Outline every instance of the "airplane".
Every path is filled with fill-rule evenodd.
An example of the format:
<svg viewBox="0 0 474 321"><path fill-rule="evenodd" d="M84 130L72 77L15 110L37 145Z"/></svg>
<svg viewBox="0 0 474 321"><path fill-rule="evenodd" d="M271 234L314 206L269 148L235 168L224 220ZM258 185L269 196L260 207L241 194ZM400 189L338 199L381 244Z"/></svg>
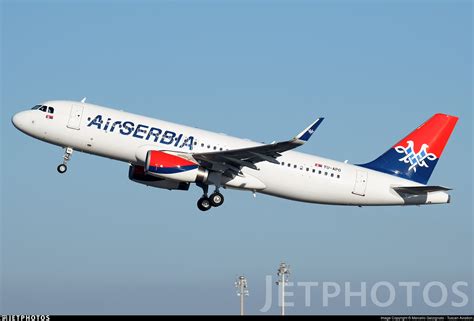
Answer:
<svg viewBox="0 0 474 321"><path fill-rule="evenodd" d="M164 121L87 103L83 101L49 101L36 105L30 110L18 112L12 118L13 125L22 132L39 140L62 147L64 151L63 161L57 168L58 173L65 173L74 150L129 163L129 179L137 183L168 190L189 190L191 183L203 189L203 194L196 204L202 212L223 205L224 197L220 188L241 190L270 195L296 201L331 205L366 206L382 206L440 204L450 203L449 187L426 185L458 120L458 117L440 113L436 114L376 159L368 163L356 165L293 151L307 142L322 123L324 118L318 118L299 134L289 140L265 144ZM214 192L209 196L209 186L214 187Z"/></svg>

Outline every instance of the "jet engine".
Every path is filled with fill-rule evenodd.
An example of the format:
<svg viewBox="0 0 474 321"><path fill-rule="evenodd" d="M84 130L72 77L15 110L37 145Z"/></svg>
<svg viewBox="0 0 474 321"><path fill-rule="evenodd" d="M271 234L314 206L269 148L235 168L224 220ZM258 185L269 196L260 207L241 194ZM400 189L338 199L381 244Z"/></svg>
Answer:
<svg viewBox="0 0 474 321"><path fill-rule="evenodd" d="M182 153L177 153L153 150L149 150L147 154L145 165L145 171L146 175L151 176L174 180L176 181L189 183L196 182L206 182L209 174L208 170L201 167L191 155Z"/></svg>
<svg viewBox="0 0 474 321"><path fill-rule="evenodd" d="M174 190L180 190L187 191L191 185L189 183L176 181L158 177L146 175L144 166L132 165L129 168L129 179L137 183L143 184L145 185L163 189Z"/></svg>

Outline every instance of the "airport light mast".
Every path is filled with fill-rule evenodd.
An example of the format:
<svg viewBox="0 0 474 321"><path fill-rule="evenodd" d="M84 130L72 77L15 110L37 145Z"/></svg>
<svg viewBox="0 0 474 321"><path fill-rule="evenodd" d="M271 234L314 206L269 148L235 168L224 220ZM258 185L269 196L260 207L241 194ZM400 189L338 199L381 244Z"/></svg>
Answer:
<svg viewBox="0 0 474 321"><path fill-rule="evenodd" d="M247 288L247 279L243 276L239 276L236 281L235 284L236 289L237 287L237 294L240 298L240 315L244 315L244 297L249 295L249 292Z"/></svg>
<svg viewBox="0 0 474 321"><path fill-rule="evenodd" d="M288 280L290 273L290 266L283 262L284 263L281 263L278 270L277 269L278 281L275 283L280 286L281 314L281 315L285 315L285 285L288 284Z"/></svg>

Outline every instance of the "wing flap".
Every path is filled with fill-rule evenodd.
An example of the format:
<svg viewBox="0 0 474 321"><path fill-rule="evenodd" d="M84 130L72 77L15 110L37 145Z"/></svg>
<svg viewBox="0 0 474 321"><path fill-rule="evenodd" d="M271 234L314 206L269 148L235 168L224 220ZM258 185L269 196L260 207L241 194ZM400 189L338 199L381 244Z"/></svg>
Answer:
<svg viewBox="0 0 474 321"><path fill-rule="evenodd" d="M256 152L251 152L249 153L254 155L259 159L263 161L267 161L271 163L279 165L280 163L275 157L258 153Z"/></svg>

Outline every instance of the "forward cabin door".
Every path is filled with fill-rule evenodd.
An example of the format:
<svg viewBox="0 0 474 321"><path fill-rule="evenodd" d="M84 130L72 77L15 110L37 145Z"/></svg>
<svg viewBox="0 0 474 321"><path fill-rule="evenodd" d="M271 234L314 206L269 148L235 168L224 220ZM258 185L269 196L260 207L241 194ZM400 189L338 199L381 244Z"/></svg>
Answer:
<svg viewBox="0 0 474 321"><path fill-rule="evenodd" d="M368 173L365 171L357 171L356 175L356 179L354 187L352 193L357 195L364 196L365 196L367 184L368 177Z"/></svg>
<svg viewBox="0 0 474 321"><path fill-rule="evenodd" d="M73 129L79 130L80 128L81 121L84 107L81 105L72 105L68 122L67 127Z"/></svg>

